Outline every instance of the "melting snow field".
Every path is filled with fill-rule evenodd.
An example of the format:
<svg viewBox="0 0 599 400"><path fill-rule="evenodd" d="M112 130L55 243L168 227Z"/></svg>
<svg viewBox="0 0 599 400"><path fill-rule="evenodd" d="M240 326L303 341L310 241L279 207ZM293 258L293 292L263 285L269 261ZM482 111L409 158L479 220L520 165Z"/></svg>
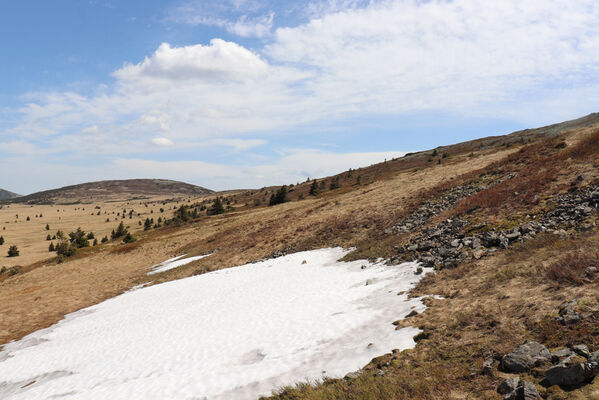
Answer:
<svg viewBox="0 0 599 400"><path fill-rule="evenodd" d="M396 349L412 348L415 344L412 337L419 332L416 328L394 329L392 322L407 315L413 308L420 312L426 307L418 300L396 294L411 288L418 280L415 263L389 266L362 261L346 263L336 261L347 252L339 248L304 252L135 290L69 315L58 324L6 345L0 355L0 399L255 399L283 385L324 376L340 377L365 365L374 357Z"/></svg>
<svg viewBox="0 0 599 400"><path fill-rule="evenodd" d="M203 258L207 256L207 255L196 256L183 259L181 259L187 255L184 255L169 259L159 264L152 266L147 274L150 275L162 272L182 266Z"/></svg>

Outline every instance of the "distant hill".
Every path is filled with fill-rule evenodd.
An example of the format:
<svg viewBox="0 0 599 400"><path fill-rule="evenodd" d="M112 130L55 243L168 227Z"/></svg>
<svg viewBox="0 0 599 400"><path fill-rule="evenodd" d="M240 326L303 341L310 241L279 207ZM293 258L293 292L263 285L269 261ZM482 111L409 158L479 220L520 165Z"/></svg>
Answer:
<svg viewBox="0 0 599 400"><path fill-rule="evenodd" d="M131 179L129 180L109 180L79 184L35 193L15 199L10 199L14 202L34 204L67 203L91 202L105 200L123 200L137 198L144 198L152 196L194 196L211 194L213 191L202 187L182 182L162 179Z"/></svg>
<svg viewBox="0 0 599 400"><path fill-rule="evenodd" d="M3 189L0 189L0 200L5 200L12 199L18 197L20 197L20 195Z"/></svg>

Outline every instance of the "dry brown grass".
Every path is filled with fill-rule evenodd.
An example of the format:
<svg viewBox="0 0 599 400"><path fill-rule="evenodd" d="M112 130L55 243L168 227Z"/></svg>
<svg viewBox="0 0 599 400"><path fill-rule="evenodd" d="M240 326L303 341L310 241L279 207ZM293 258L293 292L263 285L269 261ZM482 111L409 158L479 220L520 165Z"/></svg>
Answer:
<svg viewBox="0 0 599 400"><path fill-rule="evenodd" d="M138 225L148 217L156 219L161 216L172 216L173 208L183 204L187 204L187 199L162 205L161 201L167 200L164 196L145 200L108 200L87 204L59 205L40 205L12 204L0 206L0 235L4 237L5 243L0 249L0 267L4 266L9 267L16 265L26 266L56 256L48 251L49 241L45 241L48 234L54 235L59 229L66 234L75 230L80 227L87 232L93 232L98 241L104 236L110 237L110 232L122 221L135 235L143 231L143 225ZM18 245L20 252L20 257L10 258L6 257L9 245ZM130 210L134 209L135 213L132 219L116 216L124 209ZM165 213L160 213L160 208L165 209ZM47 232L45 228L47 223L50 228ZM149 207L144 207L147 202ZM111 221L106 222L107 218Z"/></svg>
<svg viewBox="0 0 599 400"><path fill-rule="evenodd" d="M588 274L584 272L590 267L599 268L599 252L586 250L582 251L578 250L573 252L568 253L562 256L557 260L550 264L546 271L546 277L549 279L559 283L566 284L581 285L589 282L594 274Z"/></svg>

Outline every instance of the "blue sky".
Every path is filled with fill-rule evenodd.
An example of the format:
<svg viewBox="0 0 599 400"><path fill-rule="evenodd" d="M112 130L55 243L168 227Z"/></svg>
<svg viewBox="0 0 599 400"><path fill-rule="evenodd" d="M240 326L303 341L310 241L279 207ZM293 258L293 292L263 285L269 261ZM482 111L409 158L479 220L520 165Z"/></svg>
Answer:
<svg viewBox="0 0 599 400"><path fill-rule="evenodd" d="M0 167L4 172L0 187L23 194L91 180L153 177L182 180L216 189L245 188L300 181L370 164L411 151L562 121L598 111L599 81L599 6L595 0L545 0L488 2L483 0L330 0L286 1L226 0L137 1L0 1Z"/></svg>

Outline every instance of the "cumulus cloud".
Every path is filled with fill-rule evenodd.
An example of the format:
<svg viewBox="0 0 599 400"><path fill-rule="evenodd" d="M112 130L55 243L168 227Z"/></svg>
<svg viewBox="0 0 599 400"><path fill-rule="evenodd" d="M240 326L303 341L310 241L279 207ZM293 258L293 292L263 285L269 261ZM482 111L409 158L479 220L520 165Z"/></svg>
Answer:
<svg viewBox="0 0 599 400"><path fill-rule="evenodd" d="M595 23L599 15L599 4L592 0L506 1L461 0L420 2L403 0L370 2L327 1L328 8L306 23L292 28L278 28L269 44L261 51L248 49L236 43L215 39L209 43L178 47L165 43L142 61L125 65L113 73L114 86L93 97L70 92L33 94L19 111L24 118L9 133L19 137L44 137L72 131L75 126L97 125L103 127L104 143L118 147L119 143L134 138L148 141L164 132L174 133L179 143L236 135L295 130L306 124L330 123L362 115L400 115L423 111L440 111L467 116L509 118L534 123L571 117L584 113L599 92L599 26ZM227 2L226 6L231 8L260 7L251 2ZM586 106L575 100L578 94L591 94Z"/></svg>
<svg viewBox="0 0 599 400"><path fill-rule="evenodd" d="M267 64L256 54L235 43L213 38L208 46L195 45L180 47L173 47L167 43L162 43L151 57L147 57L139 64L126 64L120 69L114 72L113 76L124 82L145 79L160 79L174 81L182 80L215 81L236 81L259 78L267 72Z"/></svg>
<svg viewBox="0 0 599 400"><path fill-rule="evenodd" d="M166 147L171 146L175 143L174 142L167 138L162 137L152 138L152 143L159 146L163 146Z"/></svg>

